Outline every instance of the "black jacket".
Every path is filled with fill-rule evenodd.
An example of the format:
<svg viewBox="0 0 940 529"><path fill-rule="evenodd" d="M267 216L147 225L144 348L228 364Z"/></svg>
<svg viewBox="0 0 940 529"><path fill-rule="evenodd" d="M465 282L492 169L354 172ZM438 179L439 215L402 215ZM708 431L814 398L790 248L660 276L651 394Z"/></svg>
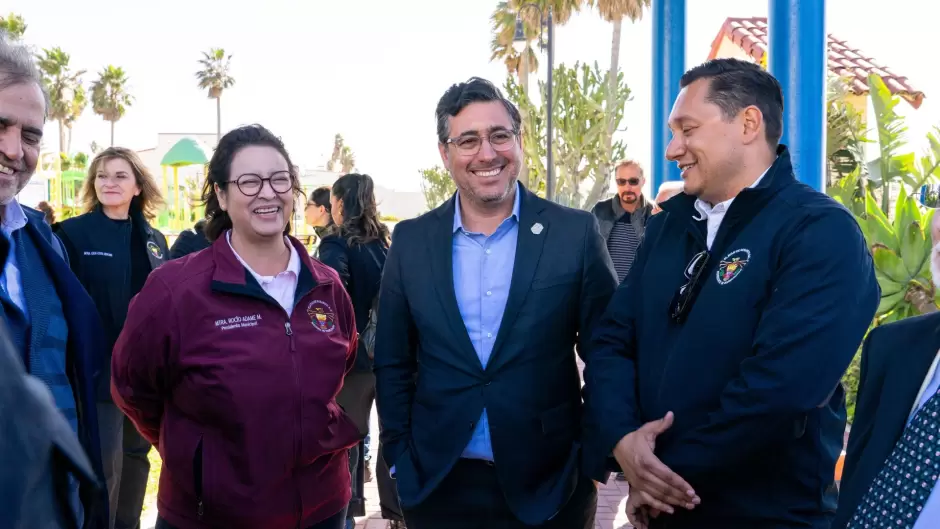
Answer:
<svg viewBox="0 0 940 529"><path fill-rule="evenodd" d="M396 482L402 506L407 509L424 502L449 473L467 445L485 407L500 486L513 513L525 524L541 525L569 500L583 474L579 471L581 402L579 373L574 350L584 355L586 342L616 286L614 270L593 216L543 200L519 185L520 207L515 257L504 314L485 368L481 364L461 315L454 288L453 257L455 198L419 218L400 222L395 229L382 284L375 350L376 400L382 423L381 438L385 462L396 467Z"/></svg>
<svg viewBox="0 0 940 529"><path fill-rule="evenodd" d="M742 191L727 211L693 291L695 297L686 320L678 324L670 315L678 289L686 283L689 263L706 245L705 221L696 220L695 197L681 194L663 204L663 212L652 217L634 265L596 326L584 372L585 443L595 477L620 438L646 424L674 411L674 424L656 439L655 453L662 462L690 483L703 502L693 510L677 509L674 515L661 515L649 525L651 529L728 529L828 528L836 508L835 464L842 445L846 414L841 379L875 313L880 296L872 259L857 221L842 205L795 180L787 150L781 145L776 161L758 186Z"/></svg>
<svg viewBox="0 0 940 529"><path fill-rule="evenodd" d="M597 203L592 209L592 213L597 217L600 231L606 242L609 237L614 225L617 221L625 212L619 202L619 200L616 196L611 198ZM648 203L645 198L641 196L640 203L635 211L631 216L630 221L637 235L642 239L647 224L652 212L652 205Z"/></svg>
<svg viewBox="0 0 940 529"><path fill-rule="evenodd" d="M351 299L354 308L357 331L361 333L367 325L373 300L379 291L382 274L385 264L388 247L383 242L376 240L362 245L349 243L348 239L337 234L335 229L323 236L318 249L318 259L337 271ZM355 366L356 371L372 372L372 363L365 351L362 343L360 343Z"/></svg>
<svg viewBox="0 0 940 529"><path fill-rule="evenodd" d="M170 259L176 259L192 253L197 252L209 247L211 244L206 237L204 232L205 220L197 222L192 230L185 230L180 233L171 248L169 253Z"/></svg>
<svg viewBox="0 0 940 529"><path fill-rule="evenodd" d="M109 374L99 378L98 397L100 401L110 401L110 367L111 351L123 327L130 301L137 294L131 280L132 270L131 242L133 229L141 230L147 260L151 271L166 261L169 253L164 235L150 226L139 212L132 212L130 223L120 223L112 221L98 208L97 210L57 223L54 227L55 232L63 242L68 254L71 268L95 303L104 326L107 340L106 362L102 367L102 374Z"/></svg>

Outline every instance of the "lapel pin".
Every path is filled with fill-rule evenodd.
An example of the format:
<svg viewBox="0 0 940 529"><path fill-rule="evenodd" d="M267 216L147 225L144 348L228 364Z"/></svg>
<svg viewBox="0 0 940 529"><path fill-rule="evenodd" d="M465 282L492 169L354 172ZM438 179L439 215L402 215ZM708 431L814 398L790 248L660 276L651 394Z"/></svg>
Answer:
<svg viewBox="0 0 940 529"><path fill-rule="evenodd" d="M539 223L536 223L532 225L531 229L532 233L536 235L540 234L543 230L543 225Z"/></svg>

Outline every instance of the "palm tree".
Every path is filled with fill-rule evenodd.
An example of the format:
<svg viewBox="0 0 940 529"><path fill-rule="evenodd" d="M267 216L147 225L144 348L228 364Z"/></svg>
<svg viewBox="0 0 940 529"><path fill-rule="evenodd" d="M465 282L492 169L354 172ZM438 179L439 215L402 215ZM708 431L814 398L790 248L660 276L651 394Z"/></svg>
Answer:
<svg viewBox="0 0 940 529"><path fill-rule="evenodd" d="M28 27L25 22L22 16L16 14L11 12L7 17L0 17L0 33L5 33L10 39L15 41L22 39L23 35Z"/></svg>
<svg viewBox="0 0 940 529"><path fill-rule="evenodd" d="M123 117L127 108L133 103L133 98L127 91L128 78L122 68L109 65L99 73L99 77L91 86L93 111L111 124L111 146L114 146L114 133L115 123Z"/></svg>
<svg viewBox="0 0 940 529"><path fill-rule="evenodd" d="M644 8L650 8L651 0L587 0L591 7L596 6L602 18L613 24L610 66L608 74L607 105L608 126L604 140L605 153L610 163L612 163L612 140L615 129L614 117L615 113L612 108L617 92L619 69L619 58L621 43L622 23L624 18L629 18L632 23L641 19ZM600 176L605 182L609 182L610 177L609 172L610 164L604 164Z"/></svg>
<svg viewBox="0 0 940 529"><path fill-rule="evenodd" d="M204 68L196 73L199 88L208 90L208 98L216 100L217 112L217 143L221 138L221 97L223 90L232 87L235 82L234 78L229 74L231 55L226 55L223 48L211 48L209 52L203 52L204 58L198 61Z"/></svg>
<svg viewBox="0 0 940 529"><path fill-rule="evenodd" d="M356 162L354 154L349 146L345 146L342 148L342 152L340 160L341 165L341 169L344 174L347 174L351 172L355 169L355 164Z"/></svg>
<svg viewBox="0 0 940 529"><path fill-rule="evenodd" d="M326 166L328 171L334 171L338 164L341 164L342 157L344 152L344 140L341 134L337 133L334 139L334 145L331 157Z"/></svg>
<svg viewBox="0 0 940 529"><path fill-rule="evenodd" d="M67 135L67 152L71 152L72 134L74 123L83 113L87 105L87 95L83 85L78 85L74 91L68 113L65 117L65 126L68 130Z"/></svg>
<svg viewBox="0 0 940 529"><path fill-rule="evenodd" d="M529 3L534 3L541 9L543 14L547 14L547 9L551 5L554 25L562 25L568 22L573 14L580 10L583 0L508 0L499 3L491 18L493 37L491 44L491 60L503 60L509 73L517 76L524 92L528 94L528 74L537 70L539 64L536 52L531 43L538 40L541 27L537 9L522 7ZM522 19L522 34L525 39L523 48L521 52L514 49L513 44L516 35L517 17Z"/></svg>
<svg viewBox="0 0 940 529"><path fill-rule="evenodd" d="M81 77L86 70L71 71L69 66L70 56L59 47L49 49L43 49L41 54L37 56L38 66L43 76L43 81L49 94L50 100L49 118L58 122L59 128L59 152L68 153L65 130L72 126L65 123L73 113L73 102L77 95L77 91L81 89ZM83 92L80 97L84 98Z"/></svg>

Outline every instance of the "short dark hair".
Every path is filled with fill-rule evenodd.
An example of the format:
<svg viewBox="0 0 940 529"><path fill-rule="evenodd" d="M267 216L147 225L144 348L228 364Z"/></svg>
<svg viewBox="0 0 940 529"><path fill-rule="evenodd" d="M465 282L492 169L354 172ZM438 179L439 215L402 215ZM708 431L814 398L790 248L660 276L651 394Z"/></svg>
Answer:
<svg viewBox="0 0 940 529"><path fill-rule="evenodd" d="M205 228L205 236L210 242L216 240L219 236L232 227L232 222L227 212L222 209L213 185L217 183L220 189L226 189L230 181L231 164L236 154L245 147L255 145L272 147L284 157L288 165L293 186L294 200L302 194L299 178L295 168L281 139L263 126L256 124L237 128L222 136L208 165L206 178L202 192L202 201L205 206L205 214L207 221ZM284 231L285 235L290 234L291 226L289 220Z"/></svg>
<svg viewBox="0 0 940 529"><path fill-rule="evenodd" d="M698 80L705 79L710 80L707 100L720 107L726 119L732 119L747 106L755 106L761 111L765 125L766 139L773 148L779 144L782 135L784 103L781 86L775 77L756 64L732 58L710 60L687 71L680 79L680 87L684 88Z"/></svg>
<svg viewBox="0 0 940 529"><path fill-rule="evenodd" d="M331 212L331 200L330 202L331 188L328 186L321 186L312 191L310 195L310 201L316 205L325 208L327 212Z"/></svg>
<svg viewBox="0 0 940 529"><path fill-rule="evenodd" d="M518 134L521 130L521 115L517 107L503 95L499 88L488 80L477 77L472 77L468 81L453 85L446 91L439 101L436 109L437 131L439 142L444 145L450 136L448 118L456 116L466 107L472 103L479 102L490 102L497 101L502 103L510 117L514 131Z"/></svg>

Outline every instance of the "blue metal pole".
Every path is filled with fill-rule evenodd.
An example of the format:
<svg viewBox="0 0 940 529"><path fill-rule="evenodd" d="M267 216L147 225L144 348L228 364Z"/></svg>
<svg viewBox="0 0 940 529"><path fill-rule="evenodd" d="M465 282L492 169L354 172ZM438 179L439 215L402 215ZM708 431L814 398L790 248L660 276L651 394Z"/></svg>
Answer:
<svg viewBox="0 0 940 529"><path fill-rule="evenodd" d="M788 144L796 177L819 191L825 191L826 178L825 163L826 120L825 91L827 60L827 49L825 11L825 0L769 0L769 56L768 65L770 72L780 81L784 96L784 118L782 143Z"/></svg>
<svg viewBox="0 0 940 529"><path fill-rule="evenodd" d="M655 195L660 185L666 181L676 181L681 179L677 165L665 159L666 146L672 137L667 123L670 112L680 90L679 82L685 71L686 36L686 0L652 0L653 27L652 100L652 121L653 135L651 165L651 193Z"/></svg>

